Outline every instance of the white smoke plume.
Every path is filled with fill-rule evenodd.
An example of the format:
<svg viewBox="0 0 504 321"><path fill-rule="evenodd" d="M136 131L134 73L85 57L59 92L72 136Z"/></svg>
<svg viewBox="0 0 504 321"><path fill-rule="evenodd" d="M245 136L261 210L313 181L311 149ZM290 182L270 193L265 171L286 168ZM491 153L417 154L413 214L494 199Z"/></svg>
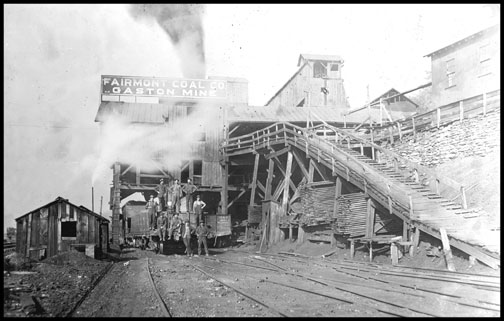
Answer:
<svg viewBox="0 0 504 321"><path fill-rule="evenodd" d="M191 151L191 146L196 142L207 126L218 126L219 109L211 105L206 105L205 108L211 109L215 112L195 112L186 118L180 118L175 121L161 125L156 125L141 123L131 123L124 117L112 112L103 123L101 135L100 156L96 161L97 165L94 171L92 179L93 184L102 175L109 172L112 165L115 161L126 164L132 164L141 168L143 172L148 171L157 171L161 168L168 171L179 169L182 161L195 158Z"/></svg>
<svg viewBox="0 0 504 321"><path fill-rule="evenodd" d="M205 64L204 35L202 21L202 15L204 11L203 5L199 4L132 4L130 7L130 13L136 19L144 19L153 18L163 29L169 36L180 59L183 76L187 78L194 78L199 79L204 78L206 73Z"/></svg>

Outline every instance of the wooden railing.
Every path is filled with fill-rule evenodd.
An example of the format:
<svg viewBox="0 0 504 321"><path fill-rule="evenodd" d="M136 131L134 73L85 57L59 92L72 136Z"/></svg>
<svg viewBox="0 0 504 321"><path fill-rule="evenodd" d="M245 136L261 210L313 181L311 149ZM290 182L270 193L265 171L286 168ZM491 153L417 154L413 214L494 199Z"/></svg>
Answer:
<svg viewBox="0 0 504 321"><path fill-rule="evenodd" d="M416 139L416 132L433 127L439 127L457 120L461 120L481 114L485 115L489 112L500 107L500 89L442 106L436 108L421 114L411 116L405 119L389 123L385 125L372 128L372 136L374 141L379 141L389 139L392 144L396 136L401 140L404 135L412 134Z"/></svg>
<svg viewBox="0 0 504 321"><path fill-rule="evenodd" d="M349 132L329 125L322 120L322 124L308 128L304 128L285 122L276 123L253 133L231 138L224 144L223 148L225 155L233 155L247 153L260 148L266 148L271 145L279 144L294 145L305 150L306 154L311 154L316 157L318 162L322 162L335 173L339 170L340 175L349 177L351 172L356 173L363 185L379 185L387 189L383 194L388 203L388 207L392 210L392 199L397 199L411 214L413 210L413 201L409 192L405 191L403 187L379 174L377 169L359 159L353 155L345 151L342 147L350 148L355 147L357 142L361 149L361 154L364 154L364 147L371 147L373 158L379 160L379 153L383 153L392 158L396 171L406 176L412 176L417 182L421 176L435 182L426 186L439 195L448 190L453 193L460 193L462 206L466 209L465 187L449 178L440 175L434 171L404 158L399 155ZM323 136L315 135L316 132L322 132Z"/></svg>
<svg viewBox="0 0 504 321"><path fill-rule="evenodd" d="M441 175L435 171L403 157L398 154L348 131L337 128L328 124L324 121L314 114L323 124L314 127L313 130L318 130L323 132L326 138L329 131L335 133L335 142L344 141L350 149L350 142L357 142L361 150L361 154L364 154L364 147L370 147L373 160L381 161L380 153L386 155L388 159L392 160L394 169L405 177L409 176L419 183L423 182L430 190L438 195L442 194L451 198L455 196L459 196L461 206L465 209L467 208L467 203L465 191L467 187L448 177ZM337 138L341 136L344 139Z"/></svg>

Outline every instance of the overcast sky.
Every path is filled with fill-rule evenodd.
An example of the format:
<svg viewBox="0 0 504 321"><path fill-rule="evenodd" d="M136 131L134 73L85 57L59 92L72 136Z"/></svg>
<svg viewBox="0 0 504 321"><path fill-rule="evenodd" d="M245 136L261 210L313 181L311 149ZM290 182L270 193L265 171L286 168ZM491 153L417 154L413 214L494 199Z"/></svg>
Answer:
<svg viewBox="0 0 504 321"><path fill-rule="evenodd" d="M155 22L135 20L130 16L127 5L113 4L56 5L38 4L9 4L4 6L4 227L15 226L14 219L61 196L73 203L91 208L91 178L100 152L99 127L94 121L99 104L100 76L108 74L136 76L182 77L180 62L167 35ZM406 5L338 4L281 4L275 5L253 4L206 4L203 19L207 76L243 77L249 80L249 105L264 105L297 70L297 61L300 53L339 55L345 60L342 75L351 107L358 107L366 102L366 87L368 83L371 99L392 87L402 91L427 83L426 73L430 68L430 60L423 56L500 21L500 10L481 4L410 4ZM99 177L95 185L95 211L99 212L101 195L105 217L110 215L108 205L112 175L111 170Z"/></svg>

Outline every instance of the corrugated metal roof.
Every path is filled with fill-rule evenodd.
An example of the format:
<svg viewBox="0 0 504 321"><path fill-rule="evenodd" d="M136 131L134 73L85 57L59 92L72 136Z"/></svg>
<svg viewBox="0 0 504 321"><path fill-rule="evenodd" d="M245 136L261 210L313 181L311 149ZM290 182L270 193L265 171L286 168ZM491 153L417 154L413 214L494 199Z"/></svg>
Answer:
<svg viewBox="0 0 504 321"><path fill-rule="evenodd" d="M303 58L305 60L313 60L332 61L342 61L342 57L338 55L328 55L310 54L300 54L298 61L298 66L299 66Z"/></svg>
<svg viewBox="0 0 504 321"><path fill-rule="evenodd" d="M121 102L101 102L94 122L104 122L109 114L114 114L126 117L128 121L146 123L164 123L164 116L168 115L170 107L169 105L161 104L131 103Z"/></svg>
<svg viewBox="0 0 504 321"><path fill-rule="evenodd" d="M15 219L16 221L22 218L31 213L33 213L56 202L63 202L80 209L85 211L94 216L100 219L110 223L110 221L104 217L94 212L83 206L78 206L69 202L68 199L65 199L61 197L57 197L55 200L46 204L19 217Z"/></svg>
<svg viewBox="0 0 504 321"><path fill-rule="evenodd" d="M279 122L283 121L288 122L305 122L310 114L310 120L317 121L317 116L323 120L328 122L351 123L361 123L370 115L367 109L359 111L344 117L343 113L349 110L346 108L322 107L297 107L275 108L264 106L254 106L240 107L237 106L229 108L227 117L229 122ZM410 115L414 112L389 112L394 121ZM371 109L371 120L375 122L380 122L380 114L379 110Z"/></svg>

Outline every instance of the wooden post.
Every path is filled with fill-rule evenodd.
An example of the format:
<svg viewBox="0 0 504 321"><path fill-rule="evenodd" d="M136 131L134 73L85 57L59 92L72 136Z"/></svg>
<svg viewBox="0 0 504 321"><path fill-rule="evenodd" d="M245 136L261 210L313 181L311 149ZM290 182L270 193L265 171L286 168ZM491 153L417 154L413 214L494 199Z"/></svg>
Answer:
<svg viewBox="0 0 504 321"><path fill-rule="evenodd" d="M287 214L287 210L289 197L289 189L291 173L292 165L293 155L291 151L289 151L287 156L287 160L286 171L284 179L283 197L282 204L282 215L286 215Z"/></svg>
<svg viewBox="0 0 504 321"><path fill-rule="evenodd" d="M375 208L371 199L372 198L368 198L367 202L366 223L366 234L365 234L367 238L371 238L374 236L374 232L375 212Z"/></svg>
<svg viewBox="0 0 504 321"><path fill-rule="evenodd" d="M195 161L191 160L189 162L189 177L193 183L194 185L194 162Z"/></svg>
<svg viewBox="0 0 504 321"><path fill-rule="evenodd" d="M397 122L398 129L399 133L399 139L402 140L402 128L400 122Z"/></svg>
<svg viewBox="0 0 504 321"><path fill-rule="evenodd" d="M249 206L253 206L255 202L255 195L257 184L257 176L259 160L260 155L256 153L255 157L253 173L252 183L250 201Z"/></svg>
<svg viewBox="0 0 504 321"><path fill-rule="evenodd" d="M309 164L308 179L309 184L310 183L313 182L314 174L314 168L315 170L313 162L310 158Z"/></svg>
<svg viewBox="0 0 504 321"><path fill-rule="evenodd" d="M487 99L486 93L487 92L483 93L483 113L484 117L486 115Z"/></svg>
<svg viewBox="0 0 504 321"><path fill-rule="evenodd" d="M223 179L223 188L221 194L222 215L227 215L228 211L228 180L229 164L228 159L226 159L224 167L222 181Z"/></svg>
<svg viewBox="0 0 504 321"><path fill-rule="evenodd" d="M364 155L364 148L362 143L360 143L360 149L361 155Z"/></svg>
<svg viewBox="0 0 504 321"><path fill-rule="evenodd" d="M266 187L265 194L265 200L270 200L271 198L272 183L273 177L274 163L273 159L269 159L268 174L265 189Z"/></svg>
<svg viewBox="0 0 504 321"><path fill-rule="evenodd" d="M462 207L463 209L467 209L467 202L465 190L464 186L461 186L460 191L461 189L461 193Z"/></svg>
<svg viewBox="0 0 504 321"><path fill-rule="evenodd" d="M460 101L459 104L459 111L460 111L459 115L459 119L461 122L464 118L464 114L463 101Z"/></svg>
<svg viewBox="0 0 504 321"><path fill-rule="evenodd" d="M355 248L355 244L354 240L350 240L350 258L352 259L354 258Z"/></svg>
<svg viewBox="0 0 504 321"><path fill-rule="evenodd" d="M292 242L292 225L293 224L289 223L289 241Z"/></svg>
<svg viewBox="0 0 504 321"><path fill-rule="evenodd" d="M412 239L412 245L410 248L410 255L413 256L416 251L417 248L419 243L420 233L420 228L419 230L416 226L414 232Z"/></svg>
<svg viewBox="0 0 504 321"><path fill-rule="evenodd" d="M408 240L408 223L405 221L403 221L403 234L402 232L403 238L401 238L405 241Z"/></svg>
<svg viewBox="0 0 504 321"><path fill-rule="evenodd" d="M372 245L372 240L370 240L369 243L369 260L371 263L373 258Z"/></svg>
<svg viewBox="0 0 504 321"><path fill-rule="evenodd" d="M305 232L302 226L300 225L298 225L298 235L297 242L298 244L302 244L304 242L305 236Z"/></svg>
<svg viewBox="0 0 504 321"><path fill-rule="evenodd" d="M119 246L120 226L120 179L120 164L116 162L113 168L113 187L112 191L113 195L112 214L112 243Z"/></svg>
<svg viewBox="0 0 504 321"><path fill-rule="evenodd" d="M341 189L342 185L341 178L338 176L336 176L335 183L335 195L334 206L334 210L333 217L337 217L338 207L338 203L337 198L341 196Z"/></svg>
<svg viewBox="0 0 504 321"><path fill-rule="evenodd" d="M416 132L415 119L413 116L412 118L413 134L414 140L416 140Z"/></svg>
<svg viewBox="0 0 504 321"><path fill-rule="evenodd" d="M435 181L436 194L439 195L440 195L439 184L439 179L436 178Z"/></svg>
<svg viewBox="0 0 504 321"><path fill-rule="evenodd" d="M441 127L440 126L441 116L440 107L438 107L437 110L437 128Z"/></svg>
<svg viewBox="0 0 504 321"><path fill-rule="evenodd" d="M392 242L391 245L391 253L392 265L398 265L398 249L396 243L397 242Z"/></svg>
<svg viewBox="0 0 504 321"><path fill-rule="evenodd" d="M346 115L344 115L344 128L348 127L347 126L346 121Z"/></svg>
<svg viewBox="0 0 504 321"><path fill-rule="evenodd" d="M28 216L27 234L26 243L26 255L24 256L29 257L30 255L30 249L32 241L31 239L32 229L32 218L33 214L31 212ZM58 221L57 225L61 226L61 222ZM58 237L58 240L62 238L60 237ZM59 241L58 245L60 243Z"/></svg>
<svg viewBox="0 0 504 321"><path fill-rule="evenodd" d="M448 270L451 271L456 271L453 261L453 258L449 243L449 240L445 229L443 228L438 229L440 230L441 238L443 246L444 254Z"/></svg>

